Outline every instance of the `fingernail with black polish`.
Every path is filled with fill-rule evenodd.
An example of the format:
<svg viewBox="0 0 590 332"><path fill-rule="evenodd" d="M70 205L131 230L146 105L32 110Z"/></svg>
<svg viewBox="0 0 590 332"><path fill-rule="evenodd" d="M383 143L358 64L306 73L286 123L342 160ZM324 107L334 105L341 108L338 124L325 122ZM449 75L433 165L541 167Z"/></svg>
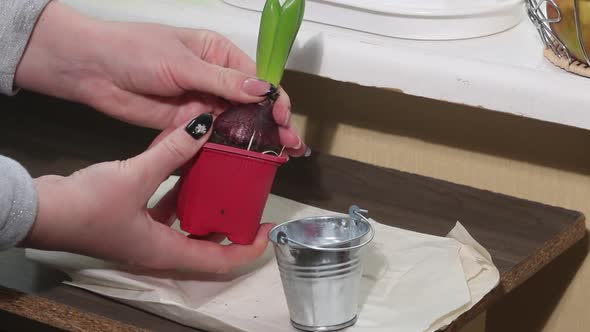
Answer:
<svg viewBox="0 0 590 332"><path fill-rule="evenodd" d="M270 86L269 90L262 96L267 97L272 97L276 99L278 96L278 88L272 84L270 84Z"/></svg>
<svg viewBox="0 0 590 332"><path fill-rule="evenodd" d="M185 129L188 134L192 136L196 140L197 140L204 136L210 129L212 125L213 121L213 117L211 113L203 113L194 119L189 123Z"/></svg>

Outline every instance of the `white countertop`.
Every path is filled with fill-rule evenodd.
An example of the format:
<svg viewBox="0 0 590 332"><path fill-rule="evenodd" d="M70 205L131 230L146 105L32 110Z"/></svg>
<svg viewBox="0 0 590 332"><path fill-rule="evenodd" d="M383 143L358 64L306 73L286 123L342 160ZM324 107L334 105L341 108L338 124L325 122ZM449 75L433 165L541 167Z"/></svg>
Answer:
<svg viewBox="0 0 590 332"><path fill-rule="evenodd" d="M463 104L586 129L590 129L590 79L573 75L553 66L543 55L543 46L532 23L528 19L523 11L523 20L521 24L500 34L474 39L450 41L416 41L383 37L305 21L292 52L288 68L341 81L354 82L362 85L399 90L407 94ZM115 20L155 22L179 26L214 30L226 36L254 58L260 13L237 8L217 0L61 0L83 12L96 17Z"/></svg>

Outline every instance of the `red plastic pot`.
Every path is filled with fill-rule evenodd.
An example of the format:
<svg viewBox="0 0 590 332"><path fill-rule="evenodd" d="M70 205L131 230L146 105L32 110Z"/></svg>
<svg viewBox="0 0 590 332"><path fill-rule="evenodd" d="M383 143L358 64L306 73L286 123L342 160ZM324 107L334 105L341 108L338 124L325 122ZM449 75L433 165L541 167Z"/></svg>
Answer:
<svg viewBox="0 0 590 332"><path fill-rule="evenodd" d="M286 162L287 158L274 156L213 143L207 143L195 158L193 163L184 170L177 205L177 215L181 223L181 229L195 236L205 236L212 233L221 233L226 235L231 242L238 244L251 244L254 240L260 225L262 214L276 174L278 167Z"/></svg>

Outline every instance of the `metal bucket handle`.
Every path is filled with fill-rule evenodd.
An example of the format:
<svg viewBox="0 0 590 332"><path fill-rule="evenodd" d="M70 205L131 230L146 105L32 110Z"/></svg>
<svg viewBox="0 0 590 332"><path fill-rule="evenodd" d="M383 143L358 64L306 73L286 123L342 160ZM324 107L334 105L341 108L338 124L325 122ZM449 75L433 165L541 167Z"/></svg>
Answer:
<svg viewBox="0 0 590 332"><path fill-rule="evenodd" d="M369 220L365 214L369 214L367 210L361 209L358 206L354 205L349 208L349 216L354 219L358 219L359 218L367 222L369 229L369 238L360 244L351 247L341 248L320 247L306 244L300 242L292 239L289 239L286 234L282 231L278 232L277 237L277 243L284 245L290 243L309 249L317 250L322 251L341 251L357 249L362 247L369 243L375 237L375 233L374 229ZM342 243L350 242L351 241L346 241Z"/></svg>

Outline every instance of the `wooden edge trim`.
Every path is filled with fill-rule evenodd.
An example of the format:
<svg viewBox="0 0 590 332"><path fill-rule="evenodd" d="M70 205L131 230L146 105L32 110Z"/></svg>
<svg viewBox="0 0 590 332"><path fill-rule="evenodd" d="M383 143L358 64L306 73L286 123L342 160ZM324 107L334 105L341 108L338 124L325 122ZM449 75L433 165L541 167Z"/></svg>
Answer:
<svg viewBox="0 0 590 332"><path fill-rule="evenodd" d="M545 244L530 257L516 266L510 271L501 276L500 284L469 310L456 319L452 324L442 331L447 332L456 332L496 302L502 298L502 295L509 293L547 265L557 257L586 236L585 216L581 213L578 220Z"/></svg>
<svg viewBox="0 0 590 332"><path fill-rule="evenodd" d="M486 295L474 306L468 311L464 313L460 316L452 323L445 329L439 331L450 332L456 332L466 325L474 319L480 314L484 312L488 308L502 297L503 293L500 287L495 287L491 292Z"/></svg>
<svg viewBox="0 0 590 332"><path fill-rule="evenodd" d="M4 288L0 286L0 309L13 314L64 330L71 331L101 331L126 332L147 331L142 329L114 320L98 315L81 311L72 307L52 301L42 297L23 293L13 289Z"/></svg>
<svg viewBox="0 0 590 332"><path fill-rule="evenodd" d="M548 241L532 255L517 265L511 270L501 276L501 285L504 293L508 293L512 291L546 266L556 258L587 235L587 231L585 223L585 216L580 213L577 222L569 226L563 231Z"/></svg>
<svg viewBox="0 0 590 332"><path fill-rule="evenodd" d="M80 311L67 305L60 304L38 296L30 295L11 289L0 287L0 309L18 315L52 326L70 331L86 331L90 330L122 332L133 331L146 331L139 328L95 314ZM576 223L568 227L528 258L501 277L500 285L494 289L473 307L459 317L448 327L441 331L450 332L455 332L472 320L505 294L510 292L523 283L565 251L586 236L585 216L581 213Z"/></svg>

